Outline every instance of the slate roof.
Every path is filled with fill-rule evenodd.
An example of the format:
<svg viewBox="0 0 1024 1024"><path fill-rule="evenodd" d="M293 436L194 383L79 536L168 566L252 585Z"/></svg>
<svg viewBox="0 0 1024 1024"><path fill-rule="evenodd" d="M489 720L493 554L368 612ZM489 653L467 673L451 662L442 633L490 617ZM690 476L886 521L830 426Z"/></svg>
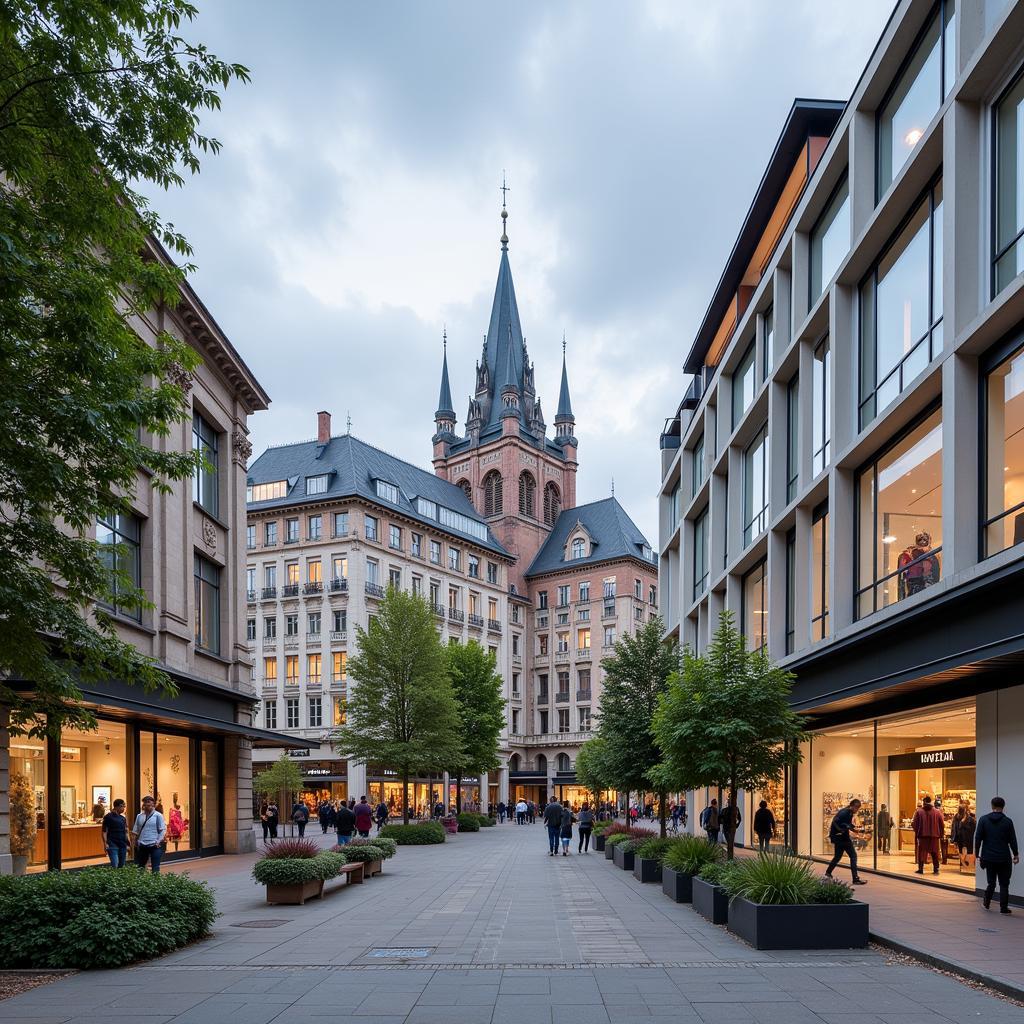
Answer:
<svg viewBox="0 0 1024 1024"><path fill-rule="evenodd" d="M349 497L358 497L386 508L393 507L404 515L447 534L456 536L506 557L510 557L488 528L485 541L425 516L416 511L415 497L423 497L486 526L462 489L430 472L389 454L351 435L333 437L325 444L312 440L266 449L248 470L248 484L257 484L288 480L288 494L284 498L248 503L248 509L255 511L287 507ZM305 478L329 473L327 492L306 496ZM396 485L400 493L398 506L377 495L376 479Z"/></svg>
<svg viewBox="0 0 1024 1024"><path fill-rule="evenodd" d="M590 565L625 557L632 557L645 562L657 570L653 554L645 559L644 549L651 550L650 544L616 499L612 497L562 511L548 537L525 574L528 578L550 572ZM592 539L591 553L584 559L569 560L565 559L565 548L569 537L577 523L581 523Z"/></svg>

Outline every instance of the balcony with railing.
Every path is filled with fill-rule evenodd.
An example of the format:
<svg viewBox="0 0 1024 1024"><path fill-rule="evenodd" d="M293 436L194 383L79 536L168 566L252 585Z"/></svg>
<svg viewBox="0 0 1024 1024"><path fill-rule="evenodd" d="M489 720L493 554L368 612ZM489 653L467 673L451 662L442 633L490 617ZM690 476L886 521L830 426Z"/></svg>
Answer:
<svg viewBox="0 0 1024 1024"><path fill-rule="evenodd" d="M286 649L298 647L299 642L299 638L297 634L293 634L284 636L284 646Z"/></svg>
<svg viewBox="0 0 1024 1024"><path fill-rule="evenodd" d="M554 657L555 663L567 663L570 659L570 652L567 650L556 650Z"/></svg>
<svg viewBox="0 0 1024 1024"><path fill-rule="evenodd" d="M543 704L545 705L549 703L549 692L546 688L539 691L536 699L538 704Z"/></svg>
<svg viewBox="0 0 1024 1024"><path fill-rule="evenodd" d="M266 697L269 696L276 696L278 690L276 681L271 681L269 682L265 680L262 685L262 695Z"/></svg>
<svg viewBox="0 0 1024 1024"><path fill-rule="evenodd" d="M297 598L299 593L299 583L291 583L283 586L282 591L282 597L288 599Z"/></svg>
<svg viewBox="0 0 1024 1024"><path fill-rule="evenodd" d="M441 618L445 618L447 609L442 605L436 603L432 605L434 616Z"/></svg>
<svg viewBox="0 0 1024 1024"><path fill-rule="evenodd" d="M592 698L592 692L591 688L584 688L582 689L578 689L576 693L576 698L577 702L589 702Z"/></svg>
<svg viewBox="0 0 1024 1024"><path fill-rule="evenodd" d="M502 627L500 621L492 618L488 618L487 624L488 631L494 633L502 633Z"/></svg>
<svg viewBox="0 0 1024 1024"><path fill-rule="evenodd" d="M332 630L330 634L330 639L332 643L342 642L341 643L347 642L347 630Z"/></svg>
<svg viewBox="0 0 1024 1024"><path fill-rule="evenodd" d="M470 613L467 618L469 626L476 629L482 629L484 625L484 618L474 613Z"/></svg>
<svg viewBox="0 0 1024 1024"><path fill-rule="evenodd" d="M330 580L329 589L331 593L347 593L348 589L348 582L347 578L341 577L336 577Z"/></svg>
<svg viewBox="0 0 1024 1024"><path fill-rule="evenodd" d="M247 602L251 604L257 602L257 591L253 590L247 590Z"/></svg>
<svg viewBox="0 0 1024 1024"><path fill-rule="evenodd" d="M307 632L306 639L307 644L319 644L321 641L321 634L318 630L317 632Z"/></svg>
<svg viewBox="0 0 1024 1024"><path fill-rule="evenodd" d="M384 595L384 588L379 584L367 581L365 584L365 591L367 595L376 598L382 598Z"/></svg>
<svg viewBox="0 0 1024 1024"><path fill-rule="evenodd" d="M591 660L591 648L589 647L576 648L576 654L577 660Z"/></svg>
<svg viewBox="0 0 1024 1024"><path fill-rule="evenodd" d="M555 704L565 704L569 703L570 697L570 693L567 691L558 691L555 695Z"/></svg>
<svg viewBox="0 0 1024 1024"><path fill-rule="evenodd" d="M537 613L535 617L535 624L537 628L547 628L549 624L549 616L547 612Z"/></svg>
<svg viewBox="0 0 1024 1024"><path fill-rule="evenodd" d="M566 731L529 734L516 733L509 736L510 745L521 747L537 747L566 746L582 744L592 737L593 733L589 731ZM553 772L555 766L553 761L548 760L548 771ZM532 767L533 762L527 762L524 767L528 770Z"/></svg>
<svg viewBox="0 0 1024 1024"><path fill-rule="evenodd" d="M460 609L452 607L449 607L447 613L449 621L461 623L465 621L465 617L464 612Z"/></svg>
<svg viewBox="0 0 1024 1024"><path fill-rule="evenodd" d="M308 595L311 594L319 594L323 592L323 585L322 581L309 581L304 584L304 593Z"/></svg>
<svg viewBox="0 0 1024 1024"><path fill-rule="evenodd" d="M264 587L262 590L262 600L275 600L277 596L277 587Z"/></svg>
<svg viewBox="0 0 1024 1024"><path fill-rule="evenodd" d="M521 653L513 653L512 657L512 661L513 665L517 666L521 666L523 661Z"/></svg>

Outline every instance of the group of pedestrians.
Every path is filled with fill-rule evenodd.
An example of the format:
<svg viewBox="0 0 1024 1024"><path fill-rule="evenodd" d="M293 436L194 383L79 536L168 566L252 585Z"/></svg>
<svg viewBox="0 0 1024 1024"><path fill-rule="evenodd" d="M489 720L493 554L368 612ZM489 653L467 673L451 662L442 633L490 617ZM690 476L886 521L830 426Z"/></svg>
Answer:
<svg viewBox="0 0 1024 1024"><path fill-rule="evenodd" d="M562 856L568 856L573 833L573 824L577 824L578 840L578 854L588 853L595 820L595 815L588 803L583 803L578 815L573 812L568 800L558 801L553 796L543 810L542 818L548 833L549 856L557 856L560 844Z"/></svg>
<svg viewBox="0 0 1024 1024"><path fill-rule="evenodd" d="M324 836L333 828L336 832L339 844L347 843L356 833L363 837L368 837L375 823L378 833L388 822L390 815L387 805L381 802L374 809L363 795L357 804L356 799L330 801L322 800L316 808L319 823ZM278 838L280 823L280 813L276 801L268 800L261 804L259 815L264 843ZM311 817L309 808L302 800L295 800L290 815L299 837L304 837L306 827Z"/></svg>
<svg viewBox="0 0 1024 1024"><path fill-rule="evenodd" d="M700 826L706 833L708 840L713 843L717 843L721 840L727 842L730 834L735 835L742 820L742 816L738 807L733 807L728 801L720 808L717 799L712 799L700 815ZM773 817L771 817L771 827L768 833L769 840L774 834L775 826ZM767 802L761 801L761 808L767 808ZM755 831L759 822L755 814ZM767 841L762 848L767 848ZM762 822L767 821L762 816Z"/></svg>
<svg viewBox="0 0 1024 1024"><path fill-rule="evenodd" d="M156 809L155 798L147 794L142 801L142 807L130 829L125 814L127 803L120 798L113 801L112 809L103 816L101 826L102 846L113 868L126 867L129 849L133 851L134 864L143 869L149 865L153 873L159 873L167 835L167 826L163 813Z"/></svg>
<svg viewBox="0 0 1024 1024"><path fill-rule="evenodd" d="M537 805L531 800L520 799L514 806L515 820L517 825L533 824L536 820Z"/></svg>

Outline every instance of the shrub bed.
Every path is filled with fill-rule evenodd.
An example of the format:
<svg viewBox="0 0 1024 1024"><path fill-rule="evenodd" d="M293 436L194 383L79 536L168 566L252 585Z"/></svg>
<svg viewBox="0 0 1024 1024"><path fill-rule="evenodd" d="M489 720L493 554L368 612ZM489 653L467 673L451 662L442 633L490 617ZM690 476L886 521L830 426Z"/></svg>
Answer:
<svg viewBox="0 0 1024 1024"><path fill-rule="evenodd" d="M486 815L477 815L481 827L493 827L497 825L497 820Z"/></svg>
<svg viewBox="0 0 1024 1024"><path fill-rule="evenodd" d="M349 847L373 846L383 853L383 859L389 859L396 854L398 845L395 840L384 836L379 835L371 838L357 838L342 846L336 846L332 849L336 852L343 852Z"/></svg>
<svg viewBox="0 0 1024 1024"><path fill-rule="evenodd" d="M696 875L707 865L721 861L725 857L721 846L709 842L702 837L686 835L678 838L666 853L663 862L666 867L683 874Z"/></svg>
<svg viewBox="0 0 1024 1024"><path fill-rule="evenodd" d="M265 857L256 863L252 870L252 876L258 883L268 886L301 886L313 882L322 882L337 876L347 859L345 855L331 851L321 851L312 857Z"/></svg>
<svg viewBox="0 0 1024 1024"><path fill-rule="evenodd" d="M367 841L361 844L353 842L342 846L340 852L346 863L355 863L360 862L364 864L385 859L384 850Z"/></svg>
<svg viewBox="0 0 1024 1024"><path fill-rule="evenodd" d="M481 827L480 816L474 813L464 812L457 815L458 832L479 832Z"/></svg>
<svg viewBox="0 0 1024 1024"><path fill-rule="evenodd" d="M385 825L375 839L383 837L394 841L398 846L405 845L425 845L436 844L445 842L445 829L439 822L431 821L407 825L401 824Z"/></svg>
<svg viewBox="0 0 1024 1024"><path fill-rule="evenodd" d="M636 852L641 858L656 860L663 865L666 857L672 848L681 841L677 838L665 837L649 838L637 847Z"/></svg>
<svg viewBox="0 0 1024 1024"><path fill-rule="evenodd" d="M187 875L155 874L130 869L114 870L104 866L69 872L55 872L21 876L0 876L0 964L8 968L111 968L162 955L207 935L217 914L213 891L204 883L191 880Z"/></svg>

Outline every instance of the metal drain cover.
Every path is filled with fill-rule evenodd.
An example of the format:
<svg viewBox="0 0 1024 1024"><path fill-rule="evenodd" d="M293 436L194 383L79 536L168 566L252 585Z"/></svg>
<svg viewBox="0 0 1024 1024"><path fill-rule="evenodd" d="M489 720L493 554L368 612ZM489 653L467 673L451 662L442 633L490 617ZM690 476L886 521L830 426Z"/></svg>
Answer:
<svg viewBox="0 0 1024 1024"><path fill-rule="evenodd" d="M425 947L419 947L415 948L405 947L400 948L381 948L371 949L366 955L373 958L393 958L398 959L421 958L429 956L433 948Z"/></svg>
<svg viewBox="0 0 1024 1024"><path fill-rule="evenodd" d="M291 919L258 919L256 920L239 922L232 925L232 927L247 928L275 928L286 924L291 923Z"/></svg>

